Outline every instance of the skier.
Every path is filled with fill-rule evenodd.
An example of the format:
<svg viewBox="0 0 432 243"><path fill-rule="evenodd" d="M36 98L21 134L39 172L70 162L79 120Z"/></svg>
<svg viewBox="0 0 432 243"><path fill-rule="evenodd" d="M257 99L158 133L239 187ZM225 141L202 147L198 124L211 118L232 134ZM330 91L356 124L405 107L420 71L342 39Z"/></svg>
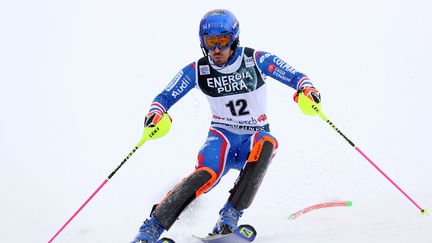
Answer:
<svg viewBox="0 0 432 243"><path fill-rule="evenodd" d="M212 119L207 139L199 152L195 170L171 190L161 202L153 207L150 216L143 224L133 242L155 243L165 230L169 230L181 213L191 201L213 188L230 169L240 170L239 176L231 190L227 201L220 211L218 220L211 234L227 234L233 232L237 227L239 219L252 202L278 146L276 138L270 134L266 111L266 77L269 76L296 90L293 98L296 102L300 92L317 103L321 102L320 94L305 74L299 72L275 55L245 47L239 45L240 26L235 16L228 10L218 9L206 13L200 22L199 37L204 57L184 67L160 94L156 96L145 119L144 126L153 126L178 101L194 88L201 90L208 99L212 114Z"/></svg>

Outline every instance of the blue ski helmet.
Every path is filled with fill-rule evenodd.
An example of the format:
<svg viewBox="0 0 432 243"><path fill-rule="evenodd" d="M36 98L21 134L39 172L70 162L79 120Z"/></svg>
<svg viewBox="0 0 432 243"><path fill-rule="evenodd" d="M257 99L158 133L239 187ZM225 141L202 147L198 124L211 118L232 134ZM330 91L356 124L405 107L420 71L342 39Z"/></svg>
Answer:
<svg viewBox="0 0 432 243"><path fill-rule="evenodd" d="M206 36L213 36L230 35L230 41L229 46L231 46L234 42L238 41L240 30L239 22L236 18L233 13L228 10L222 9L217 9L209 12L205 14L200 23L199 32L200 41L201 45L207 52L209 48L206 46L204 38Z"/></svg>

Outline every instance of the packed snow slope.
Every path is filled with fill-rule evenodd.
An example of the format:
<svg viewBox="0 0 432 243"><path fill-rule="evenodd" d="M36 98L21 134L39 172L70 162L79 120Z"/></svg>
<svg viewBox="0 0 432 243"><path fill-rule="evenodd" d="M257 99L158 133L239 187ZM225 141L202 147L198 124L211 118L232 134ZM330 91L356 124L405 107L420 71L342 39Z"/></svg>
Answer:
<svg viewBox="0 0 432 243"><path fill-rule="evenodd" d="M141 136L144 117L152 100L171 80L182 67L202 56L198 38L198 23L205 12L215 8L228 8L237 15L241 26L241 44L276 54L297 69L309 75L322 94L323 110L330 120L376 163L422 207L432 208L431 114L432 18L430 1L346 1L225 1L194 0L176 1L110 1L94 0L62 1L47 0L35 1L24 0L0 2L0 144L1 158L0 181L0 242L47 242L130 151ZM421 216L419 210L364 159L337 133L320 118L304 116L292 100L293 90L269 78L268 83L268 114L272 133L279 141L279 148L254 203L245 213L240 222L254 225L258 232L257 242L324 243L380 243L432 243L432 216ZM207 135L210 113L206 98L195 89L169 111L173 119L172 129L166 137L144 144L58 237L55 243L129 242L155 203L159 202L174 185L193 170L197 154ZM238 173L232 172L213 190L194 202L166 235L182 243L193 242L191 234L206 235L211 229ZM286 219L291 213L313 204L332 200L351 200L354 206L316 210L293 220Z"/></svg>

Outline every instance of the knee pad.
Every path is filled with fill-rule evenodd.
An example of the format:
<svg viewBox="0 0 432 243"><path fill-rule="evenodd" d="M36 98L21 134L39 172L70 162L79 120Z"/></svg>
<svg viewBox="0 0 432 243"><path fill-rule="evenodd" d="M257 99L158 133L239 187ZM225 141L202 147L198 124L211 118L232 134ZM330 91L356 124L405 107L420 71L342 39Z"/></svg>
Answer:
<svg viewBox="0 0 432 243"><path fill-rule="evenodd" d="M273 156L276 149L277 149L278 145L277 140L272 136L267 135L263 135L263 136L259 138L253 146L247 160L248 163L255 162L259 159L262 155L264 144L265 143L271 144L272 146L272 152L271 156Z"/></svg>
<svg viewBox="0 0 432 243"><path fill-rule="evenodd" d="M241 210L248 208L252 202L259 188L272 158L274 150L277 146L277 141L272 137L268 136L264 136L256 142L253 147L248 157L247 163L241 172L239 177L234 187L230 192L232 192L228 200L236 209Z"/></svg>
<svg viewBox="0 0 432 243"><path fill-rule="evenodd" d="M172 225L181 213L187 206L191 202L198 197L203 193L213 186L217 178L216 173L211 169L207 167L200 167L174 187L156 207L152 212L156 218L162 225L167 231Z"/></svg>

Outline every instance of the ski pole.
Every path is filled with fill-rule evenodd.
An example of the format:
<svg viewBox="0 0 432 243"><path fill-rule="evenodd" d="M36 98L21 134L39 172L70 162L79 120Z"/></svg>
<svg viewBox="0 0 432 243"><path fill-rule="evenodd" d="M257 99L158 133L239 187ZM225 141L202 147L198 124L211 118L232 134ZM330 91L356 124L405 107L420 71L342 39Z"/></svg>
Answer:
<svg viewBox="0 0 432 243"><path fill-rule="evenodd" d="M105 185L117 172L135 152L148 140L153 140L161 137L165 135L169 131L171 124L171 119L168 114L164 114L164 115L157 125L152 127L145 127L142 137L136 145L131 151L123 160L109 175L95 191L91 195L79 208L66 222L56 233L48 242L49 243L53 242L54 240L63 230L80 212L90 201Z"/></svg>
<svg viewBox="0 0 432 243"><path fill-rule="evenodd" d="M428 209L422 208L399 186L380 168L358 147L344 134L342 132L334 123L330 121L326 115L322 112L321 108L321 104L318 104L308 98L302 93L299 93L298 104L303 113L307 115L318 115L328 124L340 135L358 152L376 169L394 186L414 205L419 209L422 215L425 215L429 213Z"/></svg>

